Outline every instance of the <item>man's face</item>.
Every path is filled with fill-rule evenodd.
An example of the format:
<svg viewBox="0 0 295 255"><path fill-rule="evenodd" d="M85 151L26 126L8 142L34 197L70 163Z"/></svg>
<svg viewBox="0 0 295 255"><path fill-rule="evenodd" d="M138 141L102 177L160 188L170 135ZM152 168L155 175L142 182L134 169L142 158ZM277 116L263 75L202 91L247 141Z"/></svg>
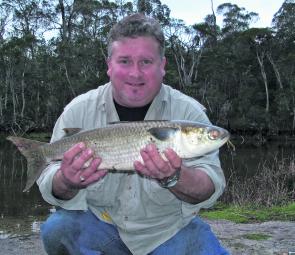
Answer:
<svg viewBox="0 0 295 255"><path fill-rule="evenodd" d="M165 74L164 68L166 63L166 59L160 56L158 43L153 37L146 37L131 38L124 38L119 41L112 42L112 54L108 61L108 69L107 73L110 78L113 88L113 97L117 103L127 107L139 107L150 103L160 90L162 81Z"/></svg>

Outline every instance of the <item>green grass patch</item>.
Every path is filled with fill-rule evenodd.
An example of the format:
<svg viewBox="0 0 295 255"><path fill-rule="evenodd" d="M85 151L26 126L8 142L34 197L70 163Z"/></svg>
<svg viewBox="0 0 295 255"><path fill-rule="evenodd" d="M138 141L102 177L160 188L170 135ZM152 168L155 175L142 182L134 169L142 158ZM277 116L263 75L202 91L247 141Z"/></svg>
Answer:
<svg viewBox="0 0 295 255"><path fill-rule="evenodd" d="M260 233L249 233L251 234L246 234L242 236L245 238L251 240L261 241L266 240L272 237L269 235L264 234Z"/></svg>
<svg viewBox="0 0 295 255"><path fill-rule="evenodd" d="M283 206L266 207L256 208L252 208L251 206L247 206L241 207L232 205L226 206L222 204L218 204L211 209L201 210L200 215L201 217L209 219L223 219L232 221L236 223L244 223L259 222L263 222L272 220L291 221L295 221L295 203L291 203Z"/></svg>

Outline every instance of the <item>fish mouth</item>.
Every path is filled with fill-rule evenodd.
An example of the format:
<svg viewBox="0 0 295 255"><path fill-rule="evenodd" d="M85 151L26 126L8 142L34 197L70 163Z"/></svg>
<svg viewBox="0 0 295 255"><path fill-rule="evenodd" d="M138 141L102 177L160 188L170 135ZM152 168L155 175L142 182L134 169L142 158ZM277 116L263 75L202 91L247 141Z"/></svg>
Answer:
<svg viewBox="0 0 295 255"><path fill-rule="evenodd" d="M227 141L229 139L230 135L228 131L222 128L209 128L208 131L208 136L210 140L222 140Z"/></svg>
<svg viewBox="0 0 295 255"><path fill-rule="evenodd" d="M230 138L230 134L227 130L223 129L221 129L221 139L227 139L228 140Z"/></svg>

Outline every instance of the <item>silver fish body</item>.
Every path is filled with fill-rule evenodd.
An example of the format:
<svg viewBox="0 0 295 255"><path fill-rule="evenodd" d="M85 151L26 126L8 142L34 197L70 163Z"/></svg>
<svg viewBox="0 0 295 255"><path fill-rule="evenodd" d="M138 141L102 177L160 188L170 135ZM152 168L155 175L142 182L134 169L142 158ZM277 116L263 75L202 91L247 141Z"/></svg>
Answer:
<svg viewBox="0 0 295 255"><path fill-rule="evenodd" d="M40 175L45 167L52 161L61 160L64 153L74 145L82 141L95 152L93 154L102 158L102 162L99 168L117 171L134 171L133 163L137 160L142 161L140 154L140 150L150 143L154 143L162 155L165 149L170 148L174 150L181 158L191 158L203 155L217 149L225 143L229 138L229 133L224 129L216 126L204 124L196 122L182 121L143 121L141 122L120 122L109 125L105 127L81 132L63 138L53 143L42 143L18 137L8 137L8 140L13 142L27 159L28 163L28 171L27 184L25 190L29 189ZM70 133L74 129L65 129Z"/></svg>

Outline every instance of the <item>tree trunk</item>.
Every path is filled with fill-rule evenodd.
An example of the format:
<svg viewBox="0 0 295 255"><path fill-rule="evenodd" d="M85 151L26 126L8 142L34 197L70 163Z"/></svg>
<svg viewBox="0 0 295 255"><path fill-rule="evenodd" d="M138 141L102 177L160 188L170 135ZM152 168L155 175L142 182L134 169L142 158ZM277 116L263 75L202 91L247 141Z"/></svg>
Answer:
<svg viewBox="0 0 295 255"><path fill-rule="evenodd" d="M257 51L256 53L257 59L259 64L261 73L263 80L265 88L266 98L266 102L265 111L268 112L269 112L269 98L268 83L266 74L263 61L264 60L264 56L265 56L264 52L261 53L261 55L260 57Z"/></svg>
<svg viewBox="0 0 295 255"><path fill-rule="evenodd" d="M279 84L280 89L283 89L283 85L281 80L280 73L278 69L278 68L274 62L274 61L269 53L268 52L267 57L271 64L275 73L277 80Z"/></svg>
<svg viewBox="0 0 295 255"><path fill-rule="evenodd" d="M26 103L25 94L25 83L24 79L25 73L25 66L24 69L22 73L21 86L22 103L21 115L20 113L21 118L25 117L24 116L24 112Z"/></svg>

